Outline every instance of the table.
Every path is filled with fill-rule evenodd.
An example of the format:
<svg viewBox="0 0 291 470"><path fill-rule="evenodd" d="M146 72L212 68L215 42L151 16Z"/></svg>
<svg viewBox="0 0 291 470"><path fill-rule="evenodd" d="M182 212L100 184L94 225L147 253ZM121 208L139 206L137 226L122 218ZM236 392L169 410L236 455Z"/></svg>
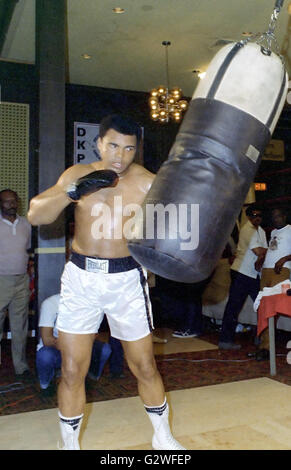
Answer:
<svg viewBox="0 0 291 470"><path fill-rule="evenodd" d="M291 317L291 296L287 296L286 294L274 294L276 295L263 296L258 309L258 313L257 334L260 335L263 330L269 325L270 354L270 375L276 375L276 366L275 343L275 316L280 315L285 315Z"/></svg>

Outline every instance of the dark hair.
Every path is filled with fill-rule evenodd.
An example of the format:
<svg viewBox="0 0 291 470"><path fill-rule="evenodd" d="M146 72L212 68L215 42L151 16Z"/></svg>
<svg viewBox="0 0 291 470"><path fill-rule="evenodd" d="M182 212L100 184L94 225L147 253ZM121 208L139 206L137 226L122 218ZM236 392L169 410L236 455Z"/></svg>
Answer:
<svg viewBox="0 0 291 470"><path fill-rule="evenodd" d="M246 210L246 214L249 218L250 217L254 214L252 213L258 211L262 212L262 209L258 206L254 204L252 204L248 206Z"/></svg>
<svg viewBox="0 0 291 470"><path fill-rule="evenodd" d="M113 129L118 132L125 135L135 135L137 139L137 144L139 144L141 137L141 132L142 134L141 128L136 122L129 117L117 114L109 115L102 119L99 130L99 137L102 139L109 129Z"/></svg>
<svg viewBox="0 0 291 470"><path fill-rule="evenodd" d="M2 194L5 192L9 192L14 194L17 200L19 199L18 196L18 194L14 191L8 188L7 189L1 190L0 193L0 202L2 198Z"/></svg>

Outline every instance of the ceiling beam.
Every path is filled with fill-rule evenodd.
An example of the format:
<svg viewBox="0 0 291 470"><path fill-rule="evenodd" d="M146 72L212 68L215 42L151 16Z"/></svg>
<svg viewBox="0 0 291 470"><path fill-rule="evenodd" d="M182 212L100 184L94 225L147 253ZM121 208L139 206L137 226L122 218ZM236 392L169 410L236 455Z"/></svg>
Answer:
<svg viewBox="0 0 291 470"><path fill-rule="evenodd" d="M9 27L13 14L15 7L19 0L0 0L0 57L5 43L6 37Z"/></svg>

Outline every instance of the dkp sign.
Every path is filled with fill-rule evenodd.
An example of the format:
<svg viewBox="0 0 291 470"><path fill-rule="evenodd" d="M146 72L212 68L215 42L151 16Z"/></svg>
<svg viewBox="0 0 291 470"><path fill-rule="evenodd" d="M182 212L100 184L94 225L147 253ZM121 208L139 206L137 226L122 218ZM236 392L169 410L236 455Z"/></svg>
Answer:
<svg viewBox="0 0 291 470"><path fill-rule="evenodd" d="M99 133L99 124L84 123L76 122L74 124L74 164L80 163L87 164L101 159L96 145Z"/></svg>

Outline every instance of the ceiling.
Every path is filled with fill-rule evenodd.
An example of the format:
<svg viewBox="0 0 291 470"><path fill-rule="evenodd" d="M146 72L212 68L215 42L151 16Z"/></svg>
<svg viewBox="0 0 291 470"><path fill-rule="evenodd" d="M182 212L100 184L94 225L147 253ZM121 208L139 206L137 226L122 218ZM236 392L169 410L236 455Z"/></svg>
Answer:
<svg viewBox="0 0 291 470"><path fill-rule="evenodd" d="M70 83L136 91L147 91L161 84L166 84L166 64L165 60L166 48L161 43L166 40L171 42L168 51L170 87L177 85L182 88L184 95L191 97L199 79L194 70L205 71L210 61L217 51L228 41L242 40L244 32L266 32L276 0L67 0L68 60L68 75ZM5 60L35 63L35 0L18 0L9 25L0 58ZM287 11L291 9L290 0L285 1L277 22L276 35L280 50L285 58L287 69L291 77L291 15ZM125 8L124 14L114 14L112 10L115 6ZM88 53L92 58L86 60L81 56Z"/></svg>

